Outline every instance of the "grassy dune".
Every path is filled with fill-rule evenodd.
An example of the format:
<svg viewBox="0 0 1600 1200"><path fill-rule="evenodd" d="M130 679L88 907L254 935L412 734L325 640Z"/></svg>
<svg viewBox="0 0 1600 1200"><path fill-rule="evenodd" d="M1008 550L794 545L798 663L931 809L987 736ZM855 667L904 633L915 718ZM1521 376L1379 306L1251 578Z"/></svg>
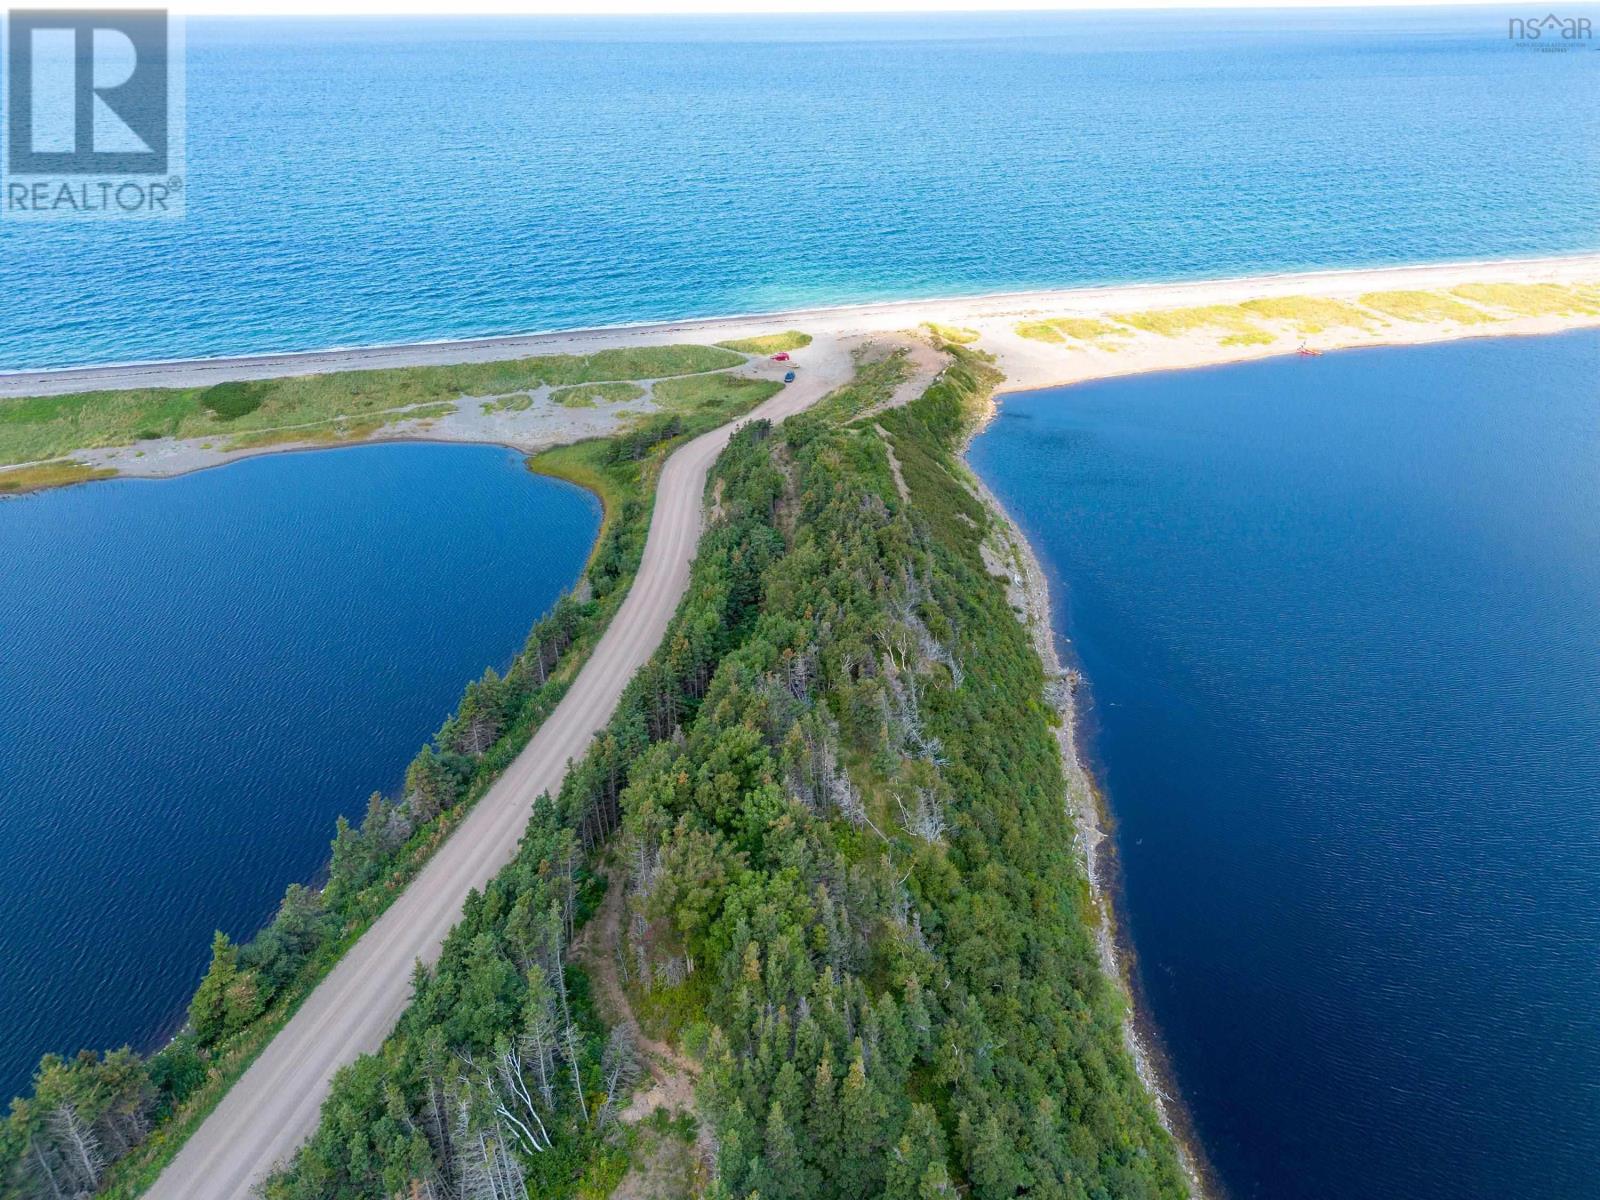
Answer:
<svg viewBox="0 0 1600 1200"><path fill-rule="evenodd" d="M782 332L742 339L735 339L716 343L720 347L744 354L765 355L802 348L813 342L810 334L791 330Z"/></svg>
<svg viewBox="0 0 1600 1200"><path fill-rule="evenodd" d="M1131 331L1123 327L1090 318L1061 317L1018 324L1016 331L1022 337L1050 343L1065 343L1070 340L1093 342L1104 338L1131 337Z"/></svg>
<svg viewBox="0 0 1600 1200"><path fill-rule="evenodd" d="M1519 317L1600 315L1600 288L1567 285L1499 283L1462 285L1448 290L1388 290L1365 293L1353 301L1301 295L1250 300L1239 303L1156 309L1111 315L1116 323L1085 317L1044 318L1020 323L1014 328L1019 336L1053 344L1087 343L1113 350L1103 339L1134 336L1135 331L1165 337L1178 337L1199 332L1217 333L1220 346L1267 345L1286 335L1303 337L1338 329L1371 332L1395 322L1483 324Z"/></svg>
<svg viewBox="0 0 1600 1200"><path fill-rule="evenodd" d="M1470 284L1452 289L1453 295L1480 305L1503 309L1521 316L1556 316L1600 314L1600 295L1588 294L1582 289L1552 284Z"/></svg>
<svg viewBox="0 0 1600 1200"><path fill-rule="evenodd" d="M1382 292L1366 293L1360 297L1360 304L1387 316L1402 320L1416 322L1451 321L1463 324L1477 324L1492 321L1493 317L1442 292L1430 291L1396 290Z"/></svg>
<svg viewBox="0 0 1600 1200"><path fill-rule="evenodd" d="M979 336L977 331L965 327L942 324L934 322L927 322L922 326L930 334L941 341L963 345L970 345L978 340Z"/></svg>
<svg viewBox="0 0 1600 1200"><path fill-rule="evenodd" d="M1288 323L1300 334L1316 334L1331 328L1347 328L1370 329L1382 323L1375 315L1347 302L1307 296L1292 296L1279 298L1247 301L1237 306L1243 312L1265 319Z"/></svg>
<svg viewBox="0 0 1600 1200"><path fill-rule="evenodd" d="M1259 326L1237 305L1207 305L1190 307L1116 314L1116 320L1140 330L1171 337L1207 329L1223 331L1221 342L1226 345L1268 344L1273 340L1273 335Z"/></svg>

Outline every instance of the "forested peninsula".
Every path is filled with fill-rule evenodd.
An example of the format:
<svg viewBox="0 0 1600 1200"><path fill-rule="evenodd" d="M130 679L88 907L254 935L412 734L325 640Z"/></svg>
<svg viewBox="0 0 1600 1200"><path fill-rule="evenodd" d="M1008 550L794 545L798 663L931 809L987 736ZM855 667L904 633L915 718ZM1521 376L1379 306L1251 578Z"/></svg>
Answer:
<svg viewBox="0 0 1600 1200"><path fill-rule="evenodd" d="M413 1001L383 1049L340 1072L317 1134L265 1189L272 1200L412 1196L443 1200L567 1196L703 1194L781 1200L815 1197L1184 1197L1179 1159L1123 1044L1124 999L1099 966L1088 889L1077 857L1044 668L983 552L998 530L957 457L998 376L981 356L949 344L950 368L906 408L881 407L901 375L897 357L863 362L855 384L778 427L756 422L736 435L707 486L708 526L670 634L557 795L539 805L515 861L470 903L435 967L416 970ZM692 1102L641 1118L637 1094L664 1065L641 1041L664 1048L695 1082ZM572 953L599 908L623 904L616 942ZM601 1004L595 968L622 981L626 1015ZM651 1160L677 1141L684 1169L667 1182Z"/></svg>

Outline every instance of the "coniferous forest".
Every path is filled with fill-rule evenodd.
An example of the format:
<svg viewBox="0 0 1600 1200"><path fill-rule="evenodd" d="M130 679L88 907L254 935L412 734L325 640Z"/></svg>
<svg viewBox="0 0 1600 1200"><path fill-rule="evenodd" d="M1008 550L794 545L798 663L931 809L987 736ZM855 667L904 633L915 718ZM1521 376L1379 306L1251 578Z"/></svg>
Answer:
<svg viewBox="0 0 1600 1200"><path fill-rule="evenodd" d="M644 1065L627 1030L608 1032L568 947L606 888L621 889L627 917L612 955L644 1024L700 1063L697 1114L707 1192L726 1197L1177 1197L1186 1191L1174 1152L1124 1050L1120 993L1100 972L1040 661L980 550L992 520L967 483L956 453L995 381L981 358L955 349L953 366L909 407L856 417L897 363L866 364L856 386L781 426L749 425L722 456L707 490L711 515L687 593L663 647L630 687L610 727L535 819L516 862L471 904L434 970L417 972L414 1002L383 1052L342 1073L318 1134L268 1192L278 1200L317 1197L604 1195L626 1166L629 1135L618 1116Z"/></svg>

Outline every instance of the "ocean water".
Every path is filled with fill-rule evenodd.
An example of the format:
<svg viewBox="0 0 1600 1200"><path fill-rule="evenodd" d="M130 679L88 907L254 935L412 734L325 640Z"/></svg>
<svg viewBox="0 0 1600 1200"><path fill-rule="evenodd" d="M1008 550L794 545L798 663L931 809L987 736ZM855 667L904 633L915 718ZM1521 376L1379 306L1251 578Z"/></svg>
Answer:
<svg viewBox="0 0 1600 1200"><path fill-rule="evenodd" d="M1508 7L1455 10L648 19L333 21L190 20L188 27L186 219L51 226L0 221L0 369L407 341L916 296L1457 259L1507 258L1600 249L1600 53L1534 53L1507 40Z"/></svg>
<svg viewBox="0 0 1600 1200"><path fill-rule="evenodd" d="M503 670L535 621L578 576L598 526L598 504L588 492L527 472L521 456L497 447L398 444L268 456L173 480L105 482L0 502L0 913L0 1097L23 1090L41 1052L148 1044L175 1024L207 963L212 930L248 937L270 917L288 882L312 880L326 863L336 815L360 817L371 791L398 788L405 766L487 664Z"/></svg>
<svg viewBox="0 0 1600 1200"><path fill-rule="evenodd" d="M1355 352L1129 379L1005 397L997 421L974 443L970 459L1031 536L1054 582L1054 620L1090 681L1089 744L1115 816L1124 920L1137 953L1139 978L1205 1148L1232 1197L1271 1200L1585 1200L1600 1195L1600 550L1600 331Z"/></svg>

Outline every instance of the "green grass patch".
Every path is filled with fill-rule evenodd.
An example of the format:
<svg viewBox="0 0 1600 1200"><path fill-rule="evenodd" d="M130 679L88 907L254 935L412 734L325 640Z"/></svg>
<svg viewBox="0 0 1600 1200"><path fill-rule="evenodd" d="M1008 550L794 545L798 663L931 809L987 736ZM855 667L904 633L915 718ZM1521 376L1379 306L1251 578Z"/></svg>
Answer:
<svg viewBox="0 0 1600 1200"><path fill-rule="evenodd" d="M698 973L675 985L659 984L646 988L629 987L630 1005L639 1024L646 1036L676 1045L688 1025L701 1018L711 1000L710 989L714 982L705 975Z"/></svg>
<svg viewBox="0 0 1600 1200"><path fill-rule="evenodd" d="M979 337L978 332L969 328L942 324L933 322L927 322L922 326L929 334L941 341L963 345L969 345L977 341Z"/></svg>
<svg viewBox="0 0 1600 1200"><path fill-rule="evenodd" d="M556 403L567 407L578 408L593 407L599 404L622 403L639 399L646 394L646 389L632 382L605 382L590 384L584 384L553 390L550 398Z"/></svg>
<svg viewBox="0 0 1600 1200"><path fill-rule="evenodd" d="M1360 298L1361 304L1375 311L1400 320L1414 322L1450 321L1462 324L1478 324L1493 321L1493 317L1442 292L1411 290L1394 290L1364 294Z"/></svg>
<svg viewBox="0 0 1600 1200"><path fill-rule="evenodd" d="M716 343L720 347L745 354L764 355L799 349L809 345L813 340L811 335L798 331L792 330L742 339L735 339Z"/></svg>
<svg viewBox="0 0 1600 1200"><path fill-rule="evenodd" d="M1019 336L1033 340L1057 344L1064 344L1070 341L1093 343L1101 339L1130 336L1127 329L1092 318L1062 317L1021 323L1016 326L1016 331Z"/></svg>
<svg viewBox="0 0 1600 1200"><path fill-rule="evenodd" d="M381 423L385 425L397 424L411 419L420 422L419 428L425 428L435 420L451 415L457 408L456 403L446 402L438 404L422 406L418 408L390 415Z"/></svg>
<svg viewBox="0 0 1600 1200"><path fill-rule="evenodd" d="M1116 314L1116 319L1137 329L1167 337L1177 337L1200 331L1221 331L1224 335L1222 345L1246 345L1269 344L1275 340L1275 335L1257 325L1248 313L1236 305L1207 305Z"/></svg>
<svg viewBox="0 0 1600 1200"><path fill-rule="evenodd" d="M487 414L497 412L519 412L528 410L532 403L532 396L528 393L524 392L500 397L491 401L482 402L482 411Z"/></svg>
<svg viewBox="0 0 1600 1200"><path fill-rule="evenodd" d="M1354 305L1343 301L1307 296L1290 296L1246 301L1236 306L1245 313L1266 319L1288 323L1300 334L1316 334L1331 328L1369 329L1378 323L1373 315Z"/></svg>
<svg viewBox="0 0 1600 1200"><path fill-rule="evenodd" d="M1539 316L1593 315L1600 312L1600 304L1577 288L1553 284L1469 284L1452 289L1452 295L1479 304L1507 310L1518 315Z"/></svg>
<svg viewBox="0 0 1600 1200"><path fill-rule="evenodd" d="M0 494L13 495L113 477L118 473L111 468L95 468L79 462L63 459L0 471Z"/></svg>
<svg viewBox="0 0 1600 1200"><path fill-rule="evenodd" d="M278 378L239 385L221 384L206 388L130 389L0 401L0 464L57 458L85 448L127 445L147 435L198 438L224 431L245 435L342 419L357 421L404 408L455 401L464 396L499 397L540 387L661 378L725 369L744 362L740 355L713 346L671 345L607 350L584 356L564 355L526 358L501 362L341 372Z"/></svg>
<svg viewBox="0 0 1600 1200"><path fill-rule="evenodd" d="M781 391L782 385L775 381L728 374L708 374L660 380L654 384L653 399L660 409L679 413L705 409L722 410L734 406L754 405Z"/></svg>

